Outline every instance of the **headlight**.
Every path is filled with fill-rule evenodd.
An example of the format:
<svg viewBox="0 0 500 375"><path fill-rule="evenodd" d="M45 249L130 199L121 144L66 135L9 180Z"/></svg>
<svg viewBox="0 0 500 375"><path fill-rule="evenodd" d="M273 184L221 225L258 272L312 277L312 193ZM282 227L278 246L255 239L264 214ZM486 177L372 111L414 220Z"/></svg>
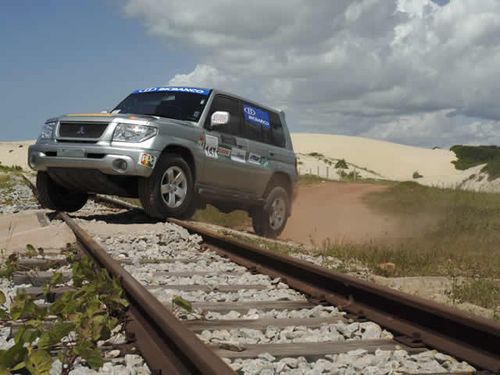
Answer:
<svg viewBox="0 0 500 375"><path fill-rule="evenodd" d="M57 123L55 122L47 122L49 123L45 123L42 127L41 133L39 138L42 139L46 140L49 139L53 139L54 135L54 131Z"/></svg>
<svg viewBox="0 0 500 375"><path fill-rule="evenodd" d="M115 129L113 136L113 141L124 142L131 142L136 143L144 141L156 135L159 130L155 127L143 125L127 124L119 123Z"/></svg>

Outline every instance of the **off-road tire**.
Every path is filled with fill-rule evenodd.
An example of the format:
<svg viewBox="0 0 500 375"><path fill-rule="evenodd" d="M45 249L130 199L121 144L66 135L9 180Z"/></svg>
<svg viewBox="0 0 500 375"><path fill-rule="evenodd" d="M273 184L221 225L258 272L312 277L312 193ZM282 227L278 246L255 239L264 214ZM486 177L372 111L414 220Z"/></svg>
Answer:
<svg viewBox="0 0 500 375"><path fill-rule="evenodd" d="M84 192L73 192L59 185L51 178L47 172L38 172L37 174L36 183L38 198L42 207L57 211L75 212L81 209L86 203L88 199L88 194Z"/></svg>
<svg viewBox="0 0 500 375"><path fill-rule="evenodd" d="M163 220L169 217L181 219L188 219L193 215L196 209L196 203L194 187L193 176L190 166L181 156L173 153L164 153L158 160L151 176L147 178L143 178L139 179L138 188L139 198L145 211L149 216ZM183 202L177 207L173 208L168 206L162 197L161 188L162 182L168 169L173 167L180 168L185 175L187 188L186 194Z"/></svg>
<svg viewBox="0 0 500 375"><path fill-rule="evenodd" d="M256 234L264 237L275 238L281 234L286 225L290 211L290 198L286 190L281 186L275 186L270 191L266 198L265 205L255 208L251 214L253 227ZM281 199L284 204L284 208L283 217L280 225L274 227L271 223L271 216L273 212L273 204L277 199Z"/></svg>

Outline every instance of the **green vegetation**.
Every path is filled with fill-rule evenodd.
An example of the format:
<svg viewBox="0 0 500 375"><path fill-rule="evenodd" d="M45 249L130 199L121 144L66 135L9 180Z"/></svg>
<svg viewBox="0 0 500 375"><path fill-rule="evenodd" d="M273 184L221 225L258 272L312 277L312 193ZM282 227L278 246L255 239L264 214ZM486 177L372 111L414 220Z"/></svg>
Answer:
<svg viewBox="0 0 500 375"><path fill-rule="evenodd" d="M486 164L484 168L480 171L488 173L490 181L496 178L500 178L500 147L496 146L468 146L456 145L450 148L456 155L458 160L453 162L458 170L465 170L469 168L483 164Z"/></svg>
<svg viewBox="0 0 500 375"><path fill-rule="evenodd" d="M22 167L16 165L12 166L5 166L0 163L0 172L8 173L10 172L19 173L23 171Z"/></svg>
<svg viewBox="0 0 500 375"><path fill-rule="evenodd" d="M9 189L12 185L12 180L10 175L6 174L0 174L0 189Z"/></svg>
<svg viewBox="0 0 500 375"><path fill-rule="evenodd" d="M348 169L348 166L345 160L344 159L340 159L340 161L339 159L335 165L335 168L338 169Z"/></svg>
<svg viewBox="0 0 500 375"><path fill-rule="evenodd" d="M308 154L306 154L312 157L320 158L324 158L324 155L320 153L316 152L312 152Z"/></svg>
<svg viewBox="0 0 500 375"><path fill-rule="evenodd" d="M213 206L207 205L205 209L197 210L192 220L207 223L238 229L243 229L250 225L250 219L247 213L239 210L228 213L223 213Z"/></svg>
<svg viewBox="0 0 500 375"><path fill-rule="evenodd" d="M498 306L500 299L500 281L491 279L479 278L477 279L467 280L461 283L454 284L449 296L455 301L460 303L463 302L468 302L477 305L492 309L494 309Z"/></svg>
<svg viewBox="0 0 500 375"><path fill-rule="evenodd" d="M5 295L0 292L0 321L14 320L23 322L15 336L14 343L10 348L0 351L0 374L18 373L49 374L53 360L51 353L57 351L57 357L63 364L62 374L69 374L76 360L80 358L90 367L96 370L103 365L103 355L97 343L101 340L108 340L111 336L111 332L123 319L128 302L123 297L123 292L117 280L113 279L103 270L96 270L90 258L85 258L73 264L72 270L74 286L79 289L64 294L48 307L38 307L32 298L24 294L16 296L8 309L2 306L6 301ZM55 273L45 291L48 296L53 288L61 281L63 275ZM50 316L50 330L45 327Z"/></svg>

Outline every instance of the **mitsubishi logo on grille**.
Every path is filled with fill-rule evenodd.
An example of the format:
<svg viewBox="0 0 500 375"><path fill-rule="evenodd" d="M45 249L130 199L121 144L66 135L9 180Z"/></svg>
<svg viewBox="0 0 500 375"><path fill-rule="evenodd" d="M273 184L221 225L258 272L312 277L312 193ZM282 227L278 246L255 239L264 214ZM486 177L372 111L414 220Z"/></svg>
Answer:
<svg viewBox="0 0 500 375"><path fill-rule="evenodd" d="M75 133L78 135L83 135L85 134L85 130L83 126L79 127L81 128Z"/></svg>

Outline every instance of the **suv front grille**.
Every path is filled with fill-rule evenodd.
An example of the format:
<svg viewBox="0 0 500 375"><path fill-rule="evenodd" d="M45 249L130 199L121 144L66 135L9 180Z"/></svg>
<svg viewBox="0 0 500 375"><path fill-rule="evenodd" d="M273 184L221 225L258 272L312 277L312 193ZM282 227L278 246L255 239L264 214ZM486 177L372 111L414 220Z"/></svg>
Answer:
<svg viewBox="0 0 500 375"><path fill-rule="evenodd" d="M97 122L93 123L71 122L61 122L59 126L59 137L64 138L73 138L92 139L96 139L100 138L106 129L109 123L99 123Z"/></svg>

